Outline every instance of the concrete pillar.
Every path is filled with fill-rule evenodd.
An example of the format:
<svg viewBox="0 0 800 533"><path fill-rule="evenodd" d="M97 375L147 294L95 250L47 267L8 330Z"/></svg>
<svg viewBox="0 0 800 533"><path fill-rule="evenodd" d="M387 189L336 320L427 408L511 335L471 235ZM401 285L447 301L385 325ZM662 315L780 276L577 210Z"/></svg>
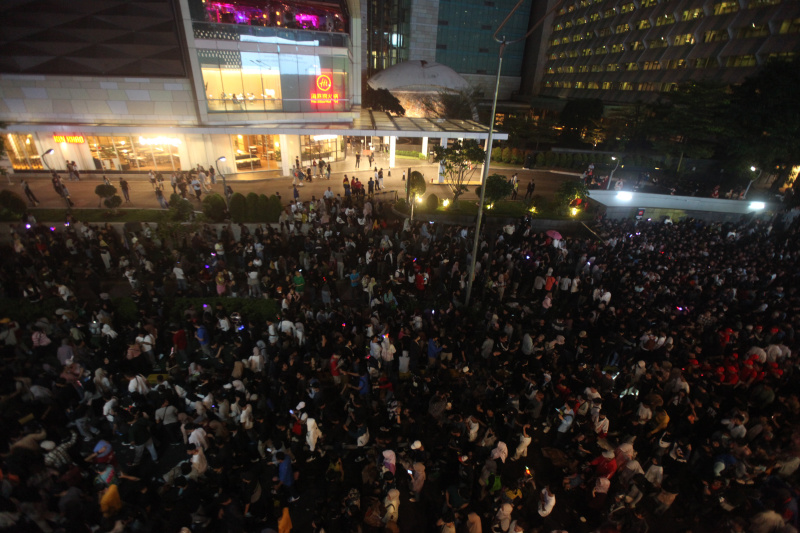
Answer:
<svg viewBox="0 0 800 533"><path fill-rule="evenodd" d="M389 136L389 168L395 168L395 162L396 140L396 136Z"/></svg>
<svg viewBox="0 0 800 533"><path fill-rule="evenodd" d="M438 170L438 183L443 184L445 181L442 164L440 164ZM448 145L449 139L448 137L444 137L442 138L441 139L441 146L446 149Z"/></svg>
<svg viewBox="0 0 800 533"><path fill-rule="evenodd" d="M423 155L427 156L428 148L428 137L422 137L422 141L421 152Z"/></svg>
<svg viewBox="0 0 800 533"><path fill-rule="evenodd" d="M281 135L280 137L282 160L282 168L285 176L290 176L295 163L296 158L299 158L301 154L300 145L300 139L299 135Z"/></svg>
<svg viewBox="0 0 800 533"><path fill-rule="evenodd" d="M291 175L291 170L294 163L294 157L290 157L288 150L287 135L281 134L278 141L279 143L279 148L281 152L281 176L287 176Z"/></svg>

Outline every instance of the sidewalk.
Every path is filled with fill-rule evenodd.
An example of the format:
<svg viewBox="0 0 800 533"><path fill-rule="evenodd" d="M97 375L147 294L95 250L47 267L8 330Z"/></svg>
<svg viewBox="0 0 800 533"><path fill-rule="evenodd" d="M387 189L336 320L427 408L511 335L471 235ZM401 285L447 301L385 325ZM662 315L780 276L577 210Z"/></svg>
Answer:
<svg viewBox="0 0 800 533"><path fill-rule="evenodd" d="M431 179L437 180L438 165L416 159L396 158L396 166L389 177L388 154L378 154L373 167L369 168L366 159L362 158L360 168L355 169L355 156L350 156L345 160L332 163L331 180L315 180L299 187L300 199L306 201L321 197L329 186L334 194L344 194L342 184L343 176L356 177L366 185L370 176L374 175L374 166L384 169L385 191L396 191L399 198L405 196L405 183L402 179L403 171L419 171L426 177L427 194L434 193L441 198L451 198L452 194L446 184L431 183ZM243 180L233 178L227 179L227 184L236 192L246 195L251 192L268 196L278 193L285 204L293 199L292 177L276 177L274 172L253 174L267 174L273 177L256 178L249 176ZM10 175L12 186L5 180L0 184L0 188L12 190L24 198L24 194L19 184L20 179L25 179L40 202L39 208L65 208L64 200L57 196L47 175L43 173L38 177L27 174ZM524 194L525 187L532 177L536 178L536 195L551 196L566 176L546 171L492 167L490 172L510 176L517 172L520 180L520 199ZM94 193L95 187L102 182L102 175L87 175L80 181L68 181L66 173L60 172L61 177L68 189L75 208L98 208L98 198ZM131 205L123 203L122 208L161 209L146 174L135 177L125 177L130 186ZM468 192L463 195L463 199L475 199L474 189L479 183L481 172L477 170ZM216 185L211 186L213 192L223 194L222 180L218 179ZM118 188L119 176L108 176L112 183ZM165 194L168 199L172 193L172 189L167 180ZM190 199L199 211L200 205L191 194ZM121 189L117 193L122 197Z"/></svg>

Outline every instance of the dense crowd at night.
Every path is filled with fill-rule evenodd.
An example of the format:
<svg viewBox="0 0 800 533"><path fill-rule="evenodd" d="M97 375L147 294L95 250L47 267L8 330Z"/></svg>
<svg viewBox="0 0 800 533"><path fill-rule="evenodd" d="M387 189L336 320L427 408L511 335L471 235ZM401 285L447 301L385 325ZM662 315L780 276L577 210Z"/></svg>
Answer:
<svg viewBox="0 0 800 533"><path fill-rule="evenodd" d="M464 305L473 238L472 228L397 219L378 201L329 196L289 208L273 226L201 226L180 239L146 225L130 230L77 222L52 228L33 222L16 226L2 262L2 296L32 310L59 299L58 309L24 321L10 314L0 320L3 443L0 452L0 526L5 532L274 531L281 532L597 532L697 531L771 533L797 531L800 446L797 365L800 252L797 222L781 215L732 222L600 220L582 237L537 233L527 217L485 233L480 243L471 303ZM276 311L264 321L237 310L271 300ZM137 305L134 318L118 309L123 294Z"/></svg>

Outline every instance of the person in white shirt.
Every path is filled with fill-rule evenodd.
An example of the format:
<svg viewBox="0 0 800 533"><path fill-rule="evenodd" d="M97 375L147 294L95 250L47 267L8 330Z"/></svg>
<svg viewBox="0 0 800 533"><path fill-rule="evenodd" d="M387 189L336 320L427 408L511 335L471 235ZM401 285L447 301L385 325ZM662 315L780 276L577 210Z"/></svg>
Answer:
<svg viewBox="0 0 800 533"><path fill-rule="evenodd" d="M179 290L184 291L188 289L184 271L180 265L179 261L173 269L173 273L175 277Z"/></svg>
<svg viewBox="0 0 800 533"><path fill-rule="evenodd" d="M131 394L136 393L146 396L150 391L149 385L148 385L146 380L143 376L139 374L140 375L127 375L126 377L129 379L128 390Z"/></svg>
<svg viewBox="0 0 800 533"><path fill-rule="evenodd" d="M556 499L554 495L550 490L549 486L545 485L541 492L540 500L538 506L538 514L542 517L547 517L552 511L556 503Z"/></svg>

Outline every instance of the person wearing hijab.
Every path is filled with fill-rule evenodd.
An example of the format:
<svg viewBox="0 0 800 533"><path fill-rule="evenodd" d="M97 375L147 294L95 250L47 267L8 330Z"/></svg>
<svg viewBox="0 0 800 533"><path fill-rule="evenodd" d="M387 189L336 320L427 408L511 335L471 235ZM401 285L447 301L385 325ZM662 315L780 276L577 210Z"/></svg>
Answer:
<svg viewBox="0 0 800 533"><path fill-rule="evenodd" d="M248 362L248 367L251 371L255 373L259 373L263 372L264 368L264 358L259 347L255 346L253 349L253 354L249 357Z"/></svg>
<svg viewBox="0 0 800 533"><path fill-rule="evenodd" d="M307 428L306 437L306 442L309 446L309 450L313 453L315 451L318 439L323 436L314 418L307 418L306 421Z"/></svg>
<svg viewBox="0 0 800 533"><path fill-rule="evenodd" d="M426 479L425 467L423 463L418 462L414 463L413 467L411 483L411 490L414 494L414 501L418 500Z"/></svg>
<svg viewBox="0 0 800 533"><path fill-rule="evenodd" d="M254 420L252 409L252 404L248 403L242 412L240 416L240 426L245 430L249 430L253 428Z"/></svg>
<svg viewBox="0 0 800 533"><path fill-rule="evenodd" d="M386 508L386 512L382 520L384 524L392 522L397 522L399 514L400 494L399 490L395 489L389 490L385 499L384 500L384 507Z"/></svg>
<svg viewBox="0 0 800 533"><path fill-rule="evenodd" d="M386 450L382 452L383 458L383 467L387 470L393 474L396 474L396 455L394 451L390 450Z"/></svg>
<svg viewBox="0 0 800 533"><path fill-rule="evenodd" d="M515 453L513 460L517 460L521 457L527 457L527 451L532 439L530 435L527 432L531 424L525 424L522 429L522 433L520 436L520 440Z"/></svg>
<svg viewBox="0 0 800 533"><path fill-rule="evenodd" d="M466 529L467 533L482 533L482 523L480 518L478 514L474 512L470 512L467 517L467 525Z"/></svg>
<svg viewBox="0 0 800 533"><path fill-rule="evenodd" d="M499 532L506 533L509 531L511 523L511 514L514 507L509 503L504 503L498 511L493 522L492 530L499 533Z"/></svg>
<svg viewBox="0 0 800 533"><path fill-rule="evenodd" d="M496 447L492 450L491 454L491 458L497 460L495 459L500 459L501 462L504 463L508 456L508 449L506 444L502 441L498 441Z"/></svg>

